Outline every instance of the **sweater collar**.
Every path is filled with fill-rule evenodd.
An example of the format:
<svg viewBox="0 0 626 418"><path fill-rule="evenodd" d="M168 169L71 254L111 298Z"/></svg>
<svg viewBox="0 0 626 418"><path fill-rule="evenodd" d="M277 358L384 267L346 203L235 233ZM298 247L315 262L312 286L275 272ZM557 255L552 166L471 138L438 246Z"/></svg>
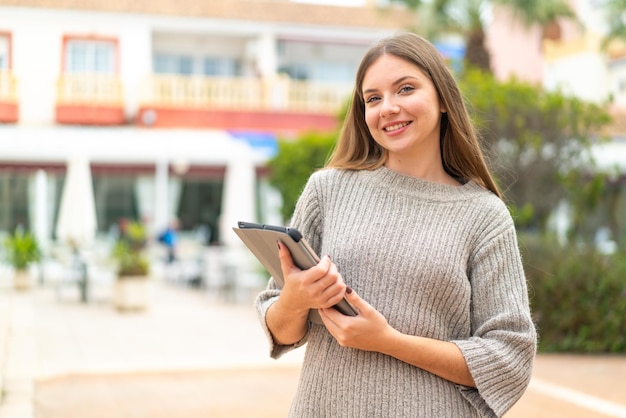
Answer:
<svg viewBox="0 0 626 418"><path fill-rule="evenodd" d="M407 175L391 170L384 166L371 171L365 171L364 174L366 178L390 190L390 192L417 196L428 200L439 201L449 201L464 200L480 196L490 192L471 180L462 185L456 186L438 183Z"/></svg>

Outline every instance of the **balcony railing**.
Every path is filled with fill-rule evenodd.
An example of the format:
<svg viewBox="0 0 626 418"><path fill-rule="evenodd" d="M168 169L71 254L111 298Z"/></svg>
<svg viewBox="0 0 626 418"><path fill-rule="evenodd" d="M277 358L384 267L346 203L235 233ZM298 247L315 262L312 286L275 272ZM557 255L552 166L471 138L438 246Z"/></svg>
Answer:
<svg viewBox="0 0 626 418"><path fill-rule="evenodd" d="M122 84L120 79L117 75L101 74L76 74L66 73L61 75L58 82L57 99L57 104L77 104L101 106L122 106L124 101Z"/></svg>
<svg viewBox="0 0 626 418"><path fill-rule="evenodd" d="M600 49L600 46L602 41L600 35L589 33L581 37L566 41L559 40L555 41L549 39L543 40L544 54L544 58L549 62L560 59L577 55L597 53Z"/></svg>
<svg viewBox="0 0 626 418"><path fill-rule="evenodd" d="M17 102L17 81L14 75L9 71L4 70L0 70L0 102L7 103L13 103Z"/></svg>
<svg viewBox="0 0 626 418"><path fill-rule="evenodd" d="M143 105L165 107L200 108L267 110L307 112L335 113L340 109L351 93L352 86L344 83L323 83L292 80L284 76L269 80L264 79L225 77L195 77L171 75L153 75L142 86L141 100Z"/></svg>

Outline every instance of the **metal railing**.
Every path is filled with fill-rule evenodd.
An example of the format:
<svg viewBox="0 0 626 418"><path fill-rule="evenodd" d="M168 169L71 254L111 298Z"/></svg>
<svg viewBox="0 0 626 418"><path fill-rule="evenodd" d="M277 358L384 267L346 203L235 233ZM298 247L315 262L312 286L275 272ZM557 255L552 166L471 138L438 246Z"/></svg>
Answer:
<svg viewBox="0 0 626 418"><path fill-rule="evenodd" d="M544 58L547 62L551 62L555 60L577 55L598 53L600 50L601 38L598 34L588 33L585 36L565 41L556 41L547 39L543 41L544 54Z"/></svg>

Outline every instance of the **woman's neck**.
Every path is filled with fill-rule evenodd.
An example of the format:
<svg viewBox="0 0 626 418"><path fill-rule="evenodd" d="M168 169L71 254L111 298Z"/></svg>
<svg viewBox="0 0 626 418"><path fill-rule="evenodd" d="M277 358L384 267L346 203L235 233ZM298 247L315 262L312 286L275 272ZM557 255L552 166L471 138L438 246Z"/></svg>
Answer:
<svg viewBox="0 0 626 418"><path fill-rule="evenodd" d="M436 158L405 158L395 155L388 155L384 165L391 170L406 175L422 179L427 181L444 184L457 186L462 185L444 170L440 155Z"/></svg>

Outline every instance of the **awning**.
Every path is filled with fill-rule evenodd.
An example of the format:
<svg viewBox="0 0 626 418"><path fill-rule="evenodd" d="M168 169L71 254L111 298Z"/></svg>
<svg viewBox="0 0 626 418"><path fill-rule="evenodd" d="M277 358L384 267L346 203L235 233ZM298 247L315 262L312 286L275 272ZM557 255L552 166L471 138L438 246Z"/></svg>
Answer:
<svg viewBox="0 0 626 418"><path fill-rule="evenodd" d="M230 130L227 132L236 139L246 142L249 146L258 151L268 158L275 156L278 151L278 141L276 135L270 132L240 131Z"/></svg>
<svg viewBox="0 0 626 418"><path fill-rule="evenodd" d="M69 127L63 126L28 127L18 126L0 126L0 162L14 162L49 164L66 163L72 156L79 155L93 163L126 165L141 164L155 164L154 228L161 229L169 222L168 211L168 165L214 165L226 167L224 182L224 195L222 201L222 236L226 244L237 241L232 228L238 220L255 220L255 168L264 164L267 159L265 153L249 145L247 141L236 139L225 131L209 130L160 129L156 130L132 127Z"/></svg>
<svg viewBox="0 0 626 418"><path fill-rule="evenodd" d="M51 126L38 127L14 125L0 126L0 161L13 161L26 162L30 161L64 163L73 155L86 155L93 163L151 164L157 161L184 161L188 164L211 165L227 165L229 161L236 160L241 149L241 142L225 131L192 129L149 129L133 127L85 127ZM250 146L254 164L262 165L267 158L264 151L259 151Z"/></svg>

